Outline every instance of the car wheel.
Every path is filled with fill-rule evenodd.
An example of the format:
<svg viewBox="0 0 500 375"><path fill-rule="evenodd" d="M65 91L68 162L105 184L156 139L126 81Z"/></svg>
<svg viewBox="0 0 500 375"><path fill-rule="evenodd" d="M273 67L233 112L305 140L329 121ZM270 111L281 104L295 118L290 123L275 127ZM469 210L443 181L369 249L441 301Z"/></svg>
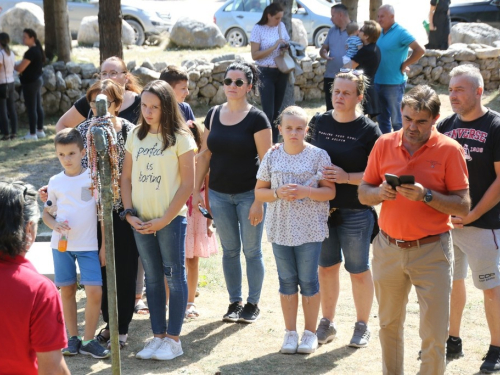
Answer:
<svg viewBox="0 0 500 375"><path fill-rule="evenodd" d="M229 45L233 47L243 47L247 45L248 43L246 34L242 29L238 28L233 28L228 31L226 35L226 39Z"/></svg>
<svg viewBox="0 0 500 375"><path fill-rule="evenodd" d="M326 28L322 28L317 31L314 38L314 43L315 47L320 48L321 48L325 41L328 33L329 32L329 28L325 27Z"/></svg>
<svg viewBox="0 0 500 375"><path fill-rule="evenodd" d="M144 44L145 40L145 33L143 28L140 23L134 20L127 20L129 19L125 20L134 30L135 34L135 44L138 45L142 46Z"/></svg>

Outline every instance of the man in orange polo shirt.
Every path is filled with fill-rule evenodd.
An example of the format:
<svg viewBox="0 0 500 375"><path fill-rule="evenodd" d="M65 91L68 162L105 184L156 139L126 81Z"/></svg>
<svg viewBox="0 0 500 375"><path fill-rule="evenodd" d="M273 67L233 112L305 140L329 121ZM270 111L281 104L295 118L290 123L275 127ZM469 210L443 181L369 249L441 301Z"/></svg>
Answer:
<svg viewBox="0 0 500 375"><path fill-rule="evenodd" d="M422 340L420 373L437 375L445 372L445 346L448 334L453 257L450 214L463 217L470 211L467 168L462 147L455 141L437 132L434 125L439 117L440 101L437 94L428 86L416 86L403 97L402 108L403 127L400 131L383 135L377 142L371 152L362 182L359 188L359 199L362 204L373 206L382 203L379 225L382 230L373 243L373 275L377 299L379 304L380 336L383 358L383 374L404 374L404 330L405 310L411 285L415 285L420 307L420 336ZM415 184L403 184L393 189L386 180L386 174L414 176Z"/></svg>

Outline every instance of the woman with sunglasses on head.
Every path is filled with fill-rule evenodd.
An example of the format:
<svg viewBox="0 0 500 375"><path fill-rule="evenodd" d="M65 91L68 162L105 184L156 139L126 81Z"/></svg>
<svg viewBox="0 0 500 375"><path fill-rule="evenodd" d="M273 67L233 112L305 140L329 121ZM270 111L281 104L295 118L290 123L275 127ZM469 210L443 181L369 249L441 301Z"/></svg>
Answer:
<svg viewBox="0 0 500 375"><path fill-rule="evenodd" d="M22 138L25 140L35 140L46 136L43 130L44 114L42 106L41 89L43 84L42 73L42 67L46 60L45 54L35 31L27 28L23 30L23 44L30 48L25 52L22 61L17 64L14 68L20 75L21 85L27 113L28 115L30 131Z"/></svg>
<svg viewBox="0 0 500 375"><path fill-rule="evenodd" d="M273 140L273 144L278 142L279 131L275 124L277 118L283 102L289 75L281 72L277 67L274 58L278 56L282 48L287 49L290 38L282 20L284 13L282 6L276 3L272 3L264 9L262 17L257 24L253 27L250 38L252 56L259 68L259 79L261 86L259 91L261 98L262 108L272 126Z"/></svg>
<svg viewBox="0 0 500 375"><path fill-rule="evenodd" d="M139 95L141 91L141 87L137 82L136 78L127 70L125 62L119 57L114 56L108 58L102 63L99 77L101 80L110 79L122 87L124 91L122 104L120 109L119 116L136 125L139 116L140 106L140 99ZM57 132L65 128L73 128L93 115L91 108L86 96L84 96L76 101L72 107L60 118L56 125Z"/></svg>
<svg viewBox="0 0 500 375"><path fill-rule="evenodd" d="M120 213L124 211L121 199L113 205L113 234L115 250L115 270L117 290L118 326L120 348L124 347L127 341L129 325L133 317L135 302L136 278L138 263L138 253L132 229L125 221L120 220ZM110 119L117 136L118 164L120 175L122 171L125 154L125 146L127 135L136 126L127 120L118 116L124 99L124 93L122 87L110 79L94 82L87 91L85 99L89 104L94 116L97 115L96 104L96 98L99 94L103 94L107 97L108 111ZM103 320L107 323L105 328L100 331L95 338L102 343L107 343L107 347L110 348L110 342L109 319L107 294L105 254L105 244L101 224L97 222L98 228L99 254L103 284L102 311ZM87 136L92 124L92 120L86 120L75 128L81 133L84 143L84 148L87 149ZM87 154L82 158L82 167L89 168Z"/></svg>
<svg viewBox="0 0 500 375"><path fill-rule="evenodd" d="M264 208L263 202L256 200L254 190L259 162L271 146L272 138L271 126L265 114L247 102L247 97L251 90L255 90L258 80L256 68L252 65L245 62L233 62L226 70L224 82L224 91L227 98L227 102L210 110L206 116L202 147L197 159L195 186L192 201L193 207L205 207L200 192L205 176L209 173L209 191L210 209L215 221L223 250L223 269L230 302L227 313L223 317L223 321L253 323L259 316L258 304L260 297L264 275L264 267L261 244L263 230ZM242 274L240 257L241 247L246 258L249 293L246 305L242 306Z"/></svg>
<svg viewBox="0 0 500 375"><path fill-rule="evenodd" d="M322 318L317 329L318 342L323 345L335 338L336 330L334 321L336 305L339 297L339 277L340 265L345 257L345 267L351 278L354 303L357 315L354 332L349 347L364 347L368 345L370 334L368 324L374 293L373 281L370 269L369 254L370 242L375 220L371 207L362 205L358 200L357 189L368 161L368 157L375 142L381 134L377 125L356 108L362 103L366 86L366 78L361 72L342 68L335 78L332 90L332 104L334 109L317 116L313 119L310 132L312 144L326 151L330 157L332 164L323 171L323 180L336 183L336 196L330 203L329 236L323 241L319 264L319 278L321 293L321 302Z"/></svg>
<svg viewBox="0 0 500 375"><path fill-rule="evenodd" d="M363 105L365 115L367 115L373 120L379 113L379 108L378 97L374 86L372 83L376 72L380 63L381 55L380 50L376 43L381 33L381 26L376 22L372 20L364 21L364 24L359 31L359 38L363 41L363 46L351 60L351 66L353 69L362 70L365 77L368 78L368 84L365 93Z"/></svg>
<svg viewBox="0 0 500 375"><path fill-rule="evenodd" d="M17 116L14 93L15 89L14 80L14 76L15 56L9 47L10 39L9 35L4 32L0 32L0 85L4 85L4 87L0 89L0 129L2 137L0 139L1 141L10 140L16 138L17 128ZM10 128L11 130L9 135L9 119L10 121Z"/></svg>

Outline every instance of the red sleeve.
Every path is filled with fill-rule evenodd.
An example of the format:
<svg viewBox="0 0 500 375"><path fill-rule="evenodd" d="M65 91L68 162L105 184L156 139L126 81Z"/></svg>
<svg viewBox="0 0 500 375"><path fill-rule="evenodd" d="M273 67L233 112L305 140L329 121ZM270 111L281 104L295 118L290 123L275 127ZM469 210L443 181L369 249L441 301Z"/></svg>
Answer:
<svg viewBox="0 0 500 375"><path fill-rule="evenodd" d="M369 156L367 166L364 172L363 181L371 185L375 186L379 186L383 181L381 177L380 168L381 164L380 163L380 158L383 145L379 138L375 143Z"/></svg>
<svg viewBox="0 0 500 375"><path fill-rule="evenodd" d="M453 149L448 156L446 164L445 184L446 184L447 191L454 191L466 189L469 187L468 175L468 171L464 154L463 148L457 142L457 147Z"/></svg>
<svg viewBox="0 0 500 375"><path fill-rule="evenodd" d="M34 305L32 309L30 324L30 340L32 348L36 352L48 352L61 349L67 347L67 341L61 301L60 297L56 288L48 278L47 281L41 284L34 301Z"/></svg>

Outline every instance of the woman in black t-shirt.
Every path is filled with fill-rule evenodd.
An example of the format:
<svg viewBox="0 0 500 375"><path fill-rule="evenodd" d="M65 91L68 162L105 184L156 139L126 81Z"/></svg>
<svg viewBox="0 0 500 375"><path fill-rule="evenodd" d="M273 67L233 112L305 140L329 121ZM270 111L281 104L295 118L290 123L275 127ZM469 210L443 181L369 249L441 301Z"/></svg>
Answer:
<svg viewBox="0 0 500 375"><path fill-rule="evenodd" d="M363 26L359 31L359 35L364 45L351 60L351 65L353 69L362 70L364 75L370 80L365 92L363 107L365 113L372 119L380 113L379 108L378 97L375 90L374 83L374 77L380 63L381 55L380 50L376 44L377 41L381 33L381 26L376 22L371 20L369 21L365 21Z"/></svg>
<svg viewBox="0 0 500 375"><path fill-rule="evenodd" d="M321 293L321 307L323 316L317 330L318 342L322 344L332 340L336 333L334 322L335 310L339 294L339 273L341 263L345 257L345 268L350 274L356 311L356 320L354 334L348 346L363 347L367 345L370 337L370 332L367 325L370 314L374 293L374 289L369 260L370 241L374 224L374 215L371 207L362 205L357 197L357 188L361 181L372 148L381 133L377 125L361 113L356 111L356 107L362 102L365 88L365 77L361 74L357 76L354 72L344 73L340 72L335 78L332 94L332 102L334 109L316 117L311 132L312 144L327 151L333 164L323 172L324 180L336 182L336 196L330 203L329 237L323 243L320 257L319 277Z"/></svg>
<svg viewBox="0 0 500 375"><path fill-rule="evenodd" d="M43 130L44 114L41 101L41 89L43 84L42 73L42 67L46 60L44 51L38 39L35 31L31 29L23 29L23 44L30 47L25 53L21 62L15 66L15 70L20 73L20 78L24 100L29 121L30 132L22 139L31 140L35 140L46 136Z"/></svg>
<svg viewBox="0 0 500 375"><path fill-rule="evenodd" d="M263 202L255 200L254 191L259 162L271 146L272 135L270 123L265 114L248 103L247 96L256 86L258 79L256 68L252 65L244 62L233 62L226 70L224 82L224 91L227 98L227 102L210 110L206 118L202 147L197 159L195 186L192 201L193 207L204 206L200 192L205 176L209 171L209 194L210 206L223 248L223 269L230 302L227 313L223 317L224 321L234 322L239 321L251 323L259 317L258 303L260 298L264 275L264 265L262 255L261 242L263 230L264 208ZM242 307L242 274L240 258L241 246L246 259L249 294L246 305Z"/></svg>
<svg viewBox="0 0 500 375"><path fill-rule="evenodd" d="M121 86L125 90L123 102L118 116L134 124L137 124L140 108L140 99L139 95L142 88L137 82L136 78L127 70L125 62L119 57L114 56L105 60L101 66L101 70L99 75L101 80L110 79ZM85 120L93 116L90 106L85 96L76 101L72 107L60 118L56 125L56 132L60 131L66 128L73 128Z"/></svg>

